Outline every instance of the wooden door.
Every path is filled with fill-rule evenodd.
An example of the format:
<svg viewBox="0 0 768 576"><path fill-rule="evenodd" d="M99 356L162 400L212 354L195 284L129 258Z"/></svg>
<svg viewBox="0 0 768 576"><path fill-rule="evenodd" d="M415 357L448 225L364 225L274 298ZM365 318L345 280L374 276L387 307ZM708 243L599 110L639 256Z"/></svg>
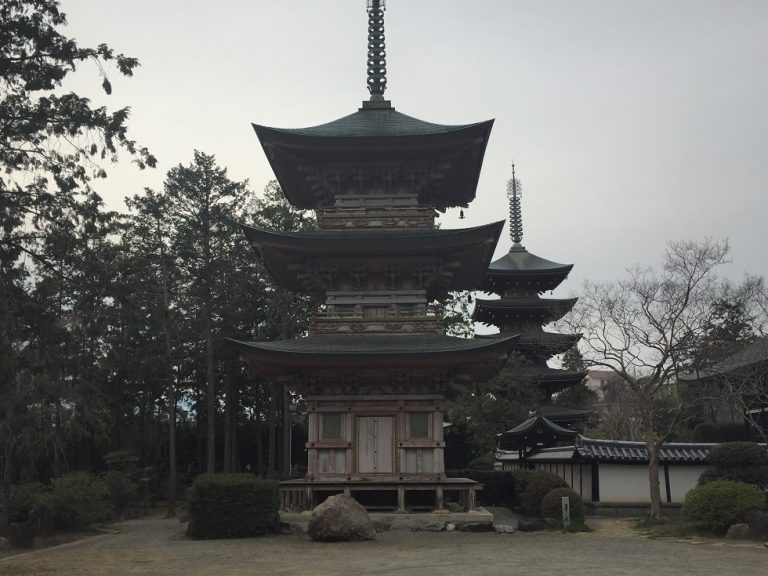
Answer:
<svg viewBox="0 0 768 576"><path fill-rule="evenodd" d="M357 418L357 468L359 473L393 473L393 416L362 416Z"/></svg>

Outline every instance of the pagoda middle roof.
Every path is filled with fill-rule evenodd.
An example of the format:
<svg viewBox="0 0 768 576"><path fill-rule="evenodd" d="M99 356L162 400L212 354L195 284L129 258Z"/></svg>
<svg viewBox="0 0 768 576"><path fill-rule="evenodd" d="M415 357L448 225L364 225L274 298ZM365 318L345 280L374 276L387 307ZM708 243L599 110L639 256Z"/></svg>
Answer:
<svg viewBox="0 0 768 576"><path fill-rule="evenodd" d="M525 298L477 299L475 308L472 317L475 321L493 325L499 325L509 320L524 317L530 317L545 323L559 319L567 313L577 302L578 298L556 299L531 297Z"/></svg>
<svg viewBox="0 0 768 576"><path fill-rule="evenodd" d="M384 258L426 258L444 263L445 272L442 276L445 286L434 287L432 297L447 290L474 289L480 282L502 229L503 221L477 227L461 229L426 229L328 230L293 232L282 232L243 226L244 234L258 250L267 269L284 288L305 293L320 293L323 289L314 285L309 262L337 262L341 267L353 260L357 263L369 261L374 264Z"/></svg>
<svg viewBox="0 0 768 576"><path fill-rule="evenodd" d="M554 289L565 279L573 267L573 264L562 264L545 259L529 252L523 247L518 245L512 247L508 253L491 263L489 267L482 285L483 291L499 293L524 286L535 288L540 292Z"/></svg>
<svg viewBox="0 0 768 576"><path fill-rule="evenodd" d="M582 335L578 334L568 334L542 331L540 332L524 332L520 334L516 342L516 349L523 351L544 353L551 356L556 354L560 354L565 352L571 348L581 339ZM483 338L496 337L515 334L515 333L504 332L485 335L476 335L475 338Z"/></svg>

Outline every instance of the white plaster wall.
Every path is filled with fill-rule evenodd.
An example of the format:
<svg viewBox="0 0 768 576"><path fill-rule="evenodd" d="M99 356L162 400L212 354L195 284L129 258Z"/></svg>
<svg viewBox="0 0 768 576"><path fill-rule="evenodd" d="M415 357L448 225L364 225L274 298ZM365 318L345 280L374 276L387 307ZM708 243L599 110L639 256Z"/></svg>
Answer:
<svg viewBox="0 0 768 576"><path fill-rule="evenodd" d="M591 465L587 464L583 465L567 463L555 463L537 462L534 469L546 471L556 474L564 479L574 491L578 492L584 501L591 501L592 490L591 469Z"/></svg>
<svg viewBox="0 0 768 576"><path fill-rule="evenodd" d="M647 465L628 465L599 463L599 494L601 503L612 503L649 502L649 490L648 469ZM663 468L660 468L660 484L663 502L666 496L664 481Z"/></svg>
<svg viewBox="0 0 768 576"><path fill-rule="evenodd" d="M670 465L669 470L671 501L674 503L683 503L686 493L697 485L698 479L701 474L709 468L708 466L701 466L691 465L687 466L679 465ZM662 484L662 496L665 497L664 489Z"/></svg>

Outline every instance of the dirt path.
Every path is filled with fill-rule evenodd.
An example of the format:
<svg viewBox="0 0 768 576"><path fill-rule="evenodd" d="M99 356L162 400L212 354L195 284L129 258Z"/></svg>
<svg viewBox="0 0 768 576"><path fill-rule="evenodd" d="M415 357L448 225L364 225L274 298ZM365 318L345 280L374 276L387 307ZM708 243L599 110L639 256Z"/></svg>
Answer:
<svg viewBox="0 0 768 576"><path fill-rule="evenodd" d="M384 532L371 542L327 544L313 542L302 536L278 536L254 539L215 541L192 541L184 538L184 526L173 520L147 518L114 525L119 534L99 536L72 544L0 560L0 576L36 575L97 575L124 576L140 574L179 576L224 576L252 574L325 576L329 575L373 575L424 576L436 573L447 576L474 574L488 576L536 573L540 575L586 574L593 576L692 574L699 576L737 574L741 576L764 575L768 569L768 549L756 547L731 547L722 545L651 541L646 539L606 537L598 532L575 534L555 533L501 535L497 534Z"/></svg>

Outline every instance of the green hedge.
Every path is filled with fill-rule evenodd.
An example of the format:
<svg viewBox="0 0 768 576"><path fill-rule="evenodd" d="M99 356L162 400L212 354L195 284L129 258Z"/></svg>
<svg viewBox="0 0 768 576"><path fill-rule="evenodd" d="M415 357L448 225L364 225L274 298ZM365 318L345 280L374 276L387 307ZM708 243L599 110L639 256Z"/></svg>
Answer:
<svg viewBox="0 0 768 576"><path fill-rule="evenodd" d="M539 516L541 512L542 499L551 491L558 488L569 488L567 482L559 476L550 472L537 470L530 472L524 494L523 499L523 509L526 514L530 516Z"/></svg>
<svg viewBox="0 0 768 576"><path fill-rule="evenodd" d="M193 537L206 539L246 537L262 535L277 531L279 524L279 491L277 481L264 480L250 474L206 474L196 478L189 495L189 520L188 534Z"/></svg>
<svg viewBox="0 0 768 576"><path fill-rule="evenodd" d="M467 469L449 470L446 476L457 478L468 478L483 484L483 489L477 493L478 503L485 506L502 505L511 507L520 506L522 502L522 495L525 489L527 475L530 471L502 471Z"/></svg>
<svg viewBox="0 0 768 576"><path fill-rule="evenodd" d="M752 442L729 442L719 444L711 449L707 456L707 462L718 468L734 468L748 466L761 466L768 465L768 452L764 447Z"/></svg>
<svg viewBox="0 0 768 576"><path fill-rule="evenodd" d="M720 444L712 448L707 457L707 462L713 465L714 469L707 470L699 477L699 484L702 485L719 480L728 480L753 484L768 489L768 453L765 448L755 443L747 442L731 442Z"/></svg>
<svg viewBox="0 0 768 576"><path fill-rule="evenodd" d="M755 485L726 480L718 480L697 487L688 492L682 507L682 514L688 520L716 533L723 533L747 510L764 507L766 503L765 497L760 489Z"/></svg>
<svg viewBox="0 0 768 576"><path fill-rule="evenodd" d="M693 441L698 442L705 443L732 442L748 440L749 436L748 431L744 424L730 423L720 423L716 424L706 423L701 423L694 428L693 433Z"/></svg>
<svg viewBox="0 0 768 576"><path fill-rule="evenodd" d="M563 487L552 490L545 495L542 501L540 510L542 517L554 519L558 522L558 526L562 528L562 497L568 497L570 501L570 518L575 525L583 524L584 518L584 505L581 496L571 488Z"/></svg>

